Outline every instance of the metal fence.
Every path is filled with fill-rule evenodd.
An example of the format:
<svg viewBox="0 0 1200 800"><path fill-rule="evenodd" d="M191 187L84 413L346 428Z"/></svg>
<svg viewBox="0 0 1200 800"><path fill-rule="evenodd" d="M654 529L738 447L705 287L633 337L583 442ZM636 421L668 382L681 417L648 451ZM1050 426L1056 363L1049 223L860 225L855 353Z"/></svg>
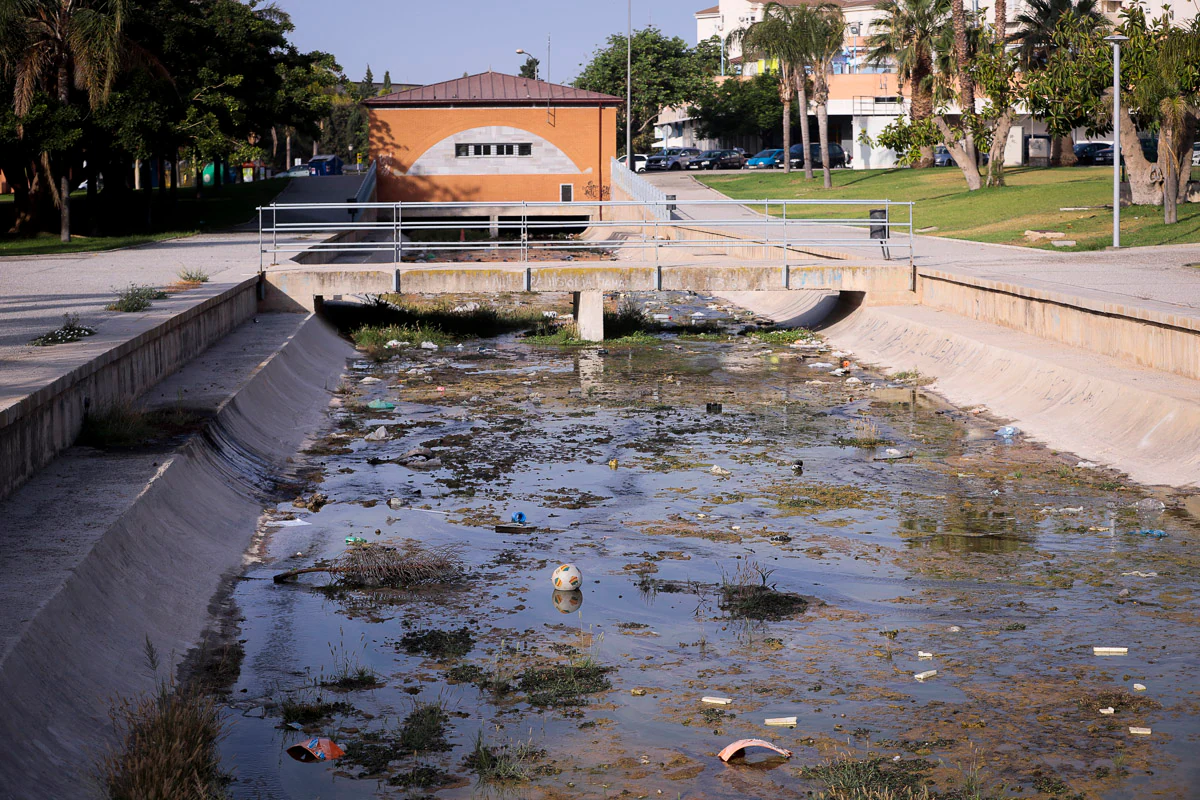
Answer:
<svg viewBox="0 0 1200 800"><path fill-rule="evenodd" d="M836 259L840 254L913 260L913 203L882 200L695 200L647 199L624 201L545 202L460 202L280 204L259 207L260 268L286 254L318 254L323 262L394 263L443 260L542 261L609 258L652 263L714 263L713 257L725 256L725 263L764 261L786 265L818 256Z"/></svg>
<svg viewBox="0 0 1200 800"><path fill-rule="evenodd" d="M354 198L354 202L360 204L370 202L374 195L377 181L377 161L372 161L368 170ZM353 221L357 222L360 221L365 210L364 208L358 208L352 216Z"/></svg>
<svg viewBox="0 0 1200 800"><path fill-rule="evenodd" d="M670 199L662 190L650 183L613 157L610 161L612 185L622 191L633 200L655 204L650 207L653 213L661 219L671 219L670 209L665 205Z"/></svg>

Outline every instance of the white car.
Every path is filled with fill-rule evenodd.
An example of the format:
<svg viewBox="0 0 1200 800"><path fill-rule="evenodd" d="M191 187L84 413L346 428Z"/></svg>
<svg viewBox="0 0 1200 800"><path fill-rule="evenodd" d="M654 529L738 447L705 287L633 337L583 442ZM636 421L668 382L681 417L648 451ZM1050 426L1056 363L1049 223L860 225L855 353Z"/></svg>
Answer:
<svg viewBox="0 0 1200 800"><path fill-rule="evenodd" d="M634 154L634 171L640 173L646 171L647 156L642 154ZM618 160L618 162L624 165L626 162L626 156L621 156Z"/></svg>
<svg viewBox="0 0 1200 800"><path fill-rule="evenodd" d="M1193 166L1200 166L1200 142L1195 142L1193 146L1192 158L1191 162Z"/></svg>

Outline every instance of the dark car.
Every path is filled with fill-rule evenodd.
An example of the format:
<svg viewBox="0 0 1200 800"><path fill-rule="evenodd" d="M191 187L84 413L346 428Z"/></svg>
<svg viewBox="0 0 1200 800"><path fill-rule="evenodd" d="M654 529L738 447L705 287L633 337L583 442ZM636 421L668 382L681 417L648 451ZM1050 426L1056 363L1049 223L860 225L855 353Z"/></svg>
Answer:
<svg viewBox="0 0 1200 800"><path fill-rule="evenodd" d="M661 170L681 170L687 168L691 159L700 156L700 151L696 148L677 147L667 149L648 158L645 167L646 171Z"/></svg>
<svg viewBox="0 0 1200 800"><path fill-rule="evenodd" d="M1152 139L1140 139L1140 142L1143 154L1146 160L1153 164L1158 162L1158 148L1157 141ZM1112 145L1104 145L1094 155L1094 165L1112 165L1114 150ZM1125 163L1124 149L1121 158L1121 164Z"/></svg>
<svg viewBox="0 0 1200 800"><path fill-rule="evenodd" d="M741 169L744 163L744 158L734 150L711 150L703 153L699 156L690 160L688 164L688 169L706 169L710 170L721 169Z"/></svg>
<svg viewBox="0 0 1200 800"><path fill-rule="evenodd" d="M846 167L849 165L850 159L840 144L829 142L830 168ZM804 166L803 144L792 145L790 152L791 165L795 168ZM813 141L809 147L814 168L823 168L819 143Z"/></svg>
<svg viewBox="0 0 1200 800"><path fill-rule="evenodd" d="M1077 166L1111 165L1112 159L1112 143L1100 142L1083 142L1074 145L1073 149ZM1107 154L1107 159L1098 161L1098 156L1103 152Z"/></svg>

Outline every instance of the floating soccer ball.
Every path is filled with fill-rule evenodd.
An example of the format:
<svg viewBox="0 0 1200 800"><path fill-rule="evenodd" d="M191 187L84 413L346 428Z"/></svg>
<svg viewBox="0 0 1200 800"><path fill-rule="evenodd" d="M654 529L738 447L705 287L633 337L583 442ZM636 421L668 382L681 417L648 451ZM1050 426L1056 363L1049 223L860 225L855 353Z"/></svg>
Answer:
<svg viewBox="0 0 1200 800"><path fill-rule="evenodd" d="M568 614L573 613L581 607L583 602L583 597L582 592L577 590L569 591L555 590L552 595L552 599L555 606L561 613Z"/></svg>
<svg viewBox="0 0 1200 800"><path fill-rule="evenodd" d="M552 579L555 588L563 591L578 590L582 584L582 575L579 569L575 566L571 564L563 564L554 571Z"/></svg>

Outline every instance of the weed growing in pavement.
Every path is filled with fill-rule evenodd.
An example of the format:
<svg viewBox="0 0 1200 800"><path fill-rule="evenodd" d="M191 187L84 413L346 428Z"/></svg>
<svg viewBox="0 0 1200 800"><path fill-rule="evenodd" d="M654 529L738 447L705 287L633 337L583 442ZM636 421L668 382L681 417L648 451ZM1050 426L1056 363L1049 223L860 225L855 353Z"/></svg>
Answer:
<svg viewBox="0 0 1200 800"><path fill-rule="evenodd" d="M30 341L32 346L49 346L77 341L95 334L96 330L91 327L80 324L78 315L68 313L63 316L64 322L59 328L41 335Z"/></svg>
<svg viewBox="0 0 1200 800"><path fill-rule="evenodd" d="M117 290L117 299L105 306L105 310L123 312L138 312L150 308L153 300L164 299L168 296L164 291L150 286L131 284L123 289Z"/></svg>
<svg viewBox="0 0 1200 800"><path fill-rule="evenodd" d="M208 282L210 277L206 271L198 268L184 268L179 271L178 276L181 281L187 283L204 283Z"/></svg>

